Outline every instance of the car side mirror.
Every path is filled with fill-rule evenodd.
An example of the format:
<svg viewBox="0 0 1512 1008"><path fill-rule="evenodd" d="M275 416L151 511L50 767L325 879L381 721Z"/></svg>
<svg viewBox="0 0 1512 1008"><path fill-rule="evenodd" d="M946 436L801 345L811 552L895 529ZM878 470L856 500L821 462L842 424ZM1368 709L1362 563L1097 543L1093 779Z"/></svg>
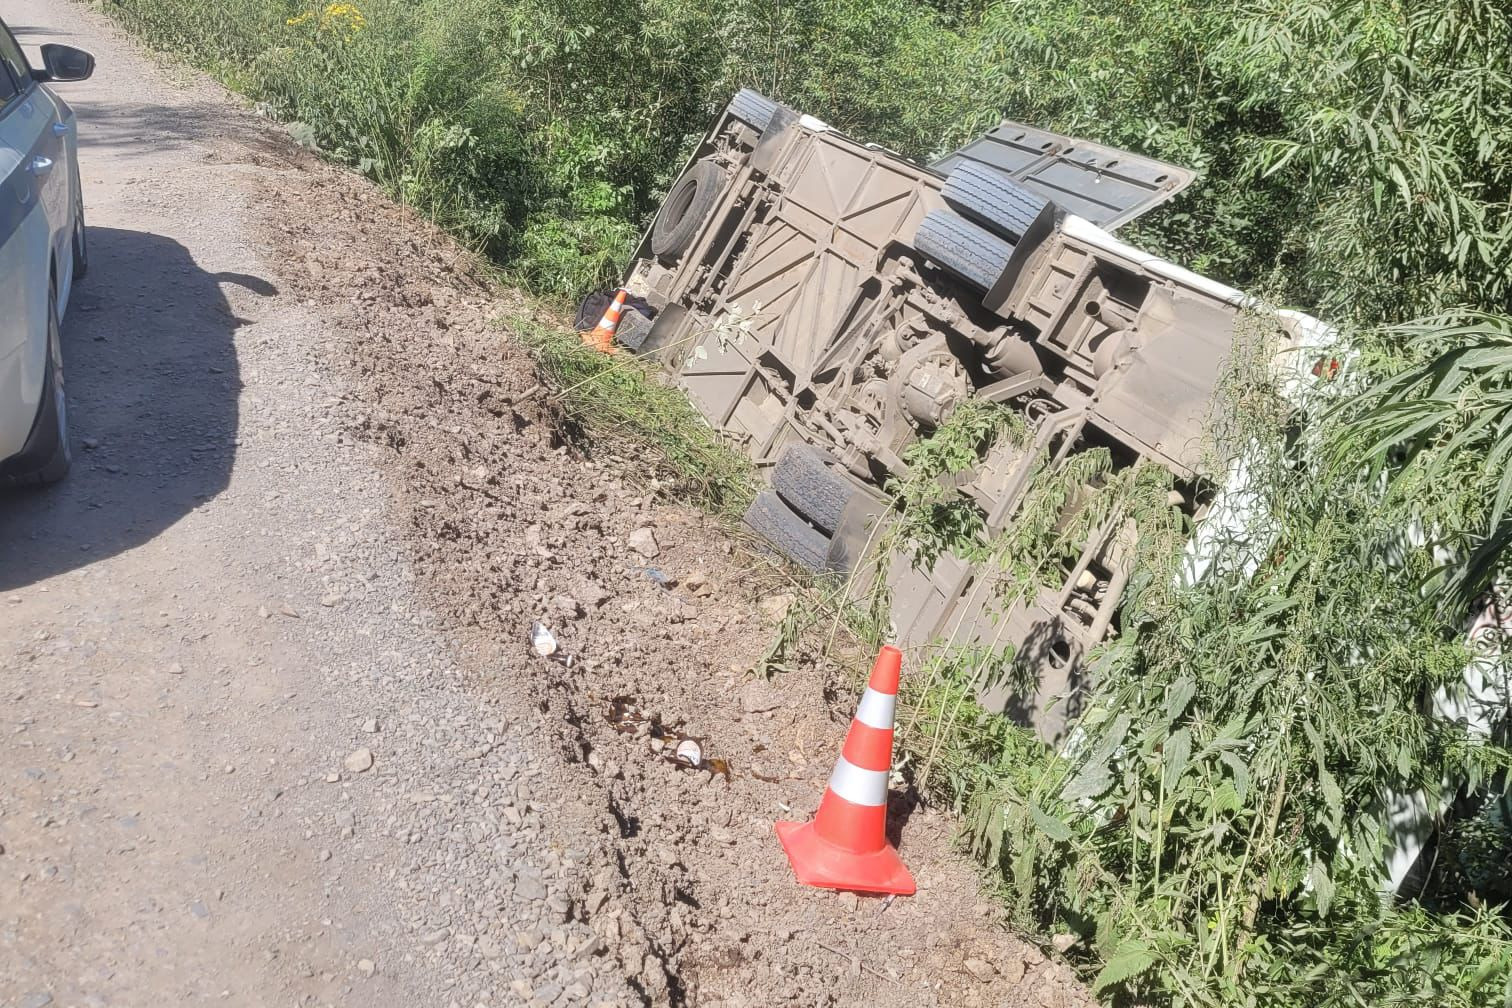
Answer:
<svg viewBox="0 0 1512 1008"><path fill-rule="evenodd" d="M58 82L69 82L85 80L91 76L95 67L95 57L88 51L67 45L48 43L39 47L44 69L34 72L34 76L43 81Z"/></svg>

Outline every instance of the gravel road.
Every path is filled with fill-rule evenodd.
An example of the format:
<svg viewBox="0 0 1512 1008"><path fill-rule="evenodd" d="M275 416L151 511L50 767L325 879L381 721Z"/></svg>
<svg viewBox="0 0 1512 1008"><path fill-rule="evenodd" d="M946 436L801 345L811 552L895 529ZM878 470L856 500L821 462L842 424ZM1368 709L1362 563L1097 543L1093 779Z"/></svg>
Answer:
<svg viewBox="0 0 1512 1008"><path fill-rule="evenodd" d="M100 64L94 80L60 90L78 111L93 270L75 295L64 332L78 462L58 488L0 498L0 776L0 1003L10 1005L285 1004L443 1005L476 994L484 985L463 980L466 955L426 956L421 951L466 933L452 920L479 900L495 903L501 932L525 932L532 946L531 978L574 992L574 1003L633 1001L613 962L587 953L596 936L553 911L541 871L528 849L545 847L540 814L526 810L542 763L488 704L460 689L452 650L412 591L407 564L386 528L384 496L370 467L340 442L321 402L331 394L309 357L327 327L310 308L281 293L249 218L272 211L248 197L266 143L212 86L172 81L92 13L64 2L3 2L0 11L28 48L53 39L90 47ZM459 830L488 857L453 875L427 842ZM471 944L478 960L500 961L485 935ZM489 773L473 773L480 747L490 750ZM504 1004L512 977L493 977Z"/></svg>
<svg viewBox="0 0 1512 1008"><path fill-rule="evenodd" d="M702 517L659 500L635 462L581 458L561 441L527 356L498 324L526 310L521 299L470 274L464 253L355 177L314 159L211 82L146 55L98 13L65 0L0 0L0 12L29 48L53 39L91 48L100 64L93 81L58 89L78 111L92 264L63 326L77 462L58 487L0 498L0 1005L456 1006L553 1005L1084 1005L1069 970L1004 929L942 815L910 805L898 817L921 896L894 904L796 888L770 831L773 819L812 812L848 719L851 687L815 664L770 683L744 672L771 640L771 618L786 604L780 579ZM701 738L736 769L731 777L674 768L633 714ZM571 667L529 655L523 635L534 617L549 620L578 660Z"/></svg>

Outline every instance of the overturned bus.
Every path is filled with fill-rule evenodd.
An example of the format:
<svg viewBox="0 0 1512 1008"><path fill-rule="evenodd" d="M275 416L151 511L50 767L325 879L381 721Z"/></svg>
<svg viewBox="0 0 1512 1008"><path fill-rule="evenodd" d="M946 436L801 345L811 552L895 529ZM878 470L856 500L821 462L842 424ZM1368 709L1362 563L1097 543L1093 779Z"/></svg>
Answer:
<svg viewBox="0 0 1512 1008"><path fill-rule="evenodd" d="M1203 442L1210 401L1229 362L1239 318L1256 304L1238 291L1120 242L1109 232L1177 194L1193 180L1191 171L1140 156L1007 121L932 167L919 165L747 90L734 97L674 185L628 271L626 287L654 308L654 321L630 312L618 335L624 345L664 366L711 424L740 446L763 472L766 485L745 514L747 524L795 562L812 570L857 574L876 569L888 581L895 634L905 643L1012 646L1016 674L981 686L983 704L1034 725L1049 742L1061 737L1083 685L1088 651L1118 630L1118 609L1130 571L1130 528L1097 528L1049 583L1001 610L989 576L947 553L923 570L904 554L878 559L876 527L892 513L887 483L906 474L905 449L936 430L970 397L1008 405L1023 416L1030 444L1001 439L957 483L992 535L1013 519L1039 460L1104 447L1118 467L1159 464L1173 476L1172 506L1199 518ZM1269 313L1282 343L1307 340L1322 328L1304 314Z"/></svg>

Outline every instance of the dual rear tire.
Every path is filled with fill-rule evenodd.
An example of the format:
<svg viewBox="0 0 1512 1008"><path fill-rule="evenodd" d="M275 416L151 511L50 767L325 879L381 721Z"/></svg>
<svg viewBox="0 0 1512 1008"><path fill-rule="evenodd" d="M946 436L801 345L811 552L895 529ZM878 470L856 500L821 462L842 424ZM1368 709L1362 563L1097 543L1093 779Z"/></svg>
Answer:
<svg viewBox="0 0 1512 1008"><path fill-rule="evenodd" d="M951 208L929 212L919 224L913 244L920 254L981 292L990 291L1007 270L1016 248L1028 238L1048 207L1048 201L1002 173L979 163L967 162L952 170L940 195Z"/></svg>
<svg viewBox="0 0 1512 1008"><path fill-rule="evenodd" d="M804 569L814 572L837 569L832 546L847 504L858 490L821 451L800 442L786 449L773 469L771 481L772 489L758 494L748 509L744 519L747 526L767 540L775 549Z"/></svg>

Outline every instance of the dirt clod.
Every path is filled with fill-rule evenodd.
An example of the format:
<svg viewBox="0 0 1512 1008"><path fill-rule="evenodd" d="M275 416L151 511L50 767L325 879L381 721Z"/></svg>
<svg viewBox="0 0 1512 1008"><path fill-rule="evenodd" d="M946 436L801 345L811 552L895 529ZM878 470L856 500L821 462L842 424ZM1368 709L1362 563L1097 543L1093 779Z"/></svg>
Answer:
<svg viewBox="0 0 1512 1008"><path fill-rule="evenodd" d="M765 597L759 601L760 614L768 621L772 623L780 623L787 615L795 600L793 595L785 593Z"/></svg>
<svg viewBox="0 0 1512 1008"><path fill-rule="evenodd" d="M628 547L646 559L653 559L661 555L661 550L653 531L651 528L642 527L632 531L628 538Z"/></svg>
<svg viewBox="0 0 1512 1008"><path fill-rule="evenodd" d="M760 678L748 681L739 691L739 707L744 713L755 714L766 713L777 709L782 706L784 699L782 693L765 680Z"/></svg>

